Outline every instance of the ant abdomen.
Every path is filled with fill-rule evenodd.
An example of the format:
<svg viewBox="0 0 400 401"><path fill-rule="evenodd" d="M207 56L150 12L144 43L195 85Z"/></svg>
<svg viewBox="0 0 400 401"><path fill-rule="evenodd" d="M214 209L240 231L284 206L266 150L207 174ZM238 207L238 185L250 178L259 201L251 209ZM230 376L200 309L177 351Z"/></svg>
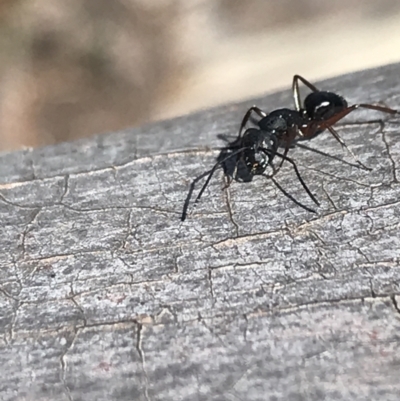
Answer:
<svg viewBox="0 0 400 401"><path fill-rule="evenodd" d="M308 95L307 96L304 101L304 108L306 113L306 117L312 120L322 121L327 120L348 107L347 101L342 97L334 93L325 91L320 91L316 92L313 92Z"/></svg>

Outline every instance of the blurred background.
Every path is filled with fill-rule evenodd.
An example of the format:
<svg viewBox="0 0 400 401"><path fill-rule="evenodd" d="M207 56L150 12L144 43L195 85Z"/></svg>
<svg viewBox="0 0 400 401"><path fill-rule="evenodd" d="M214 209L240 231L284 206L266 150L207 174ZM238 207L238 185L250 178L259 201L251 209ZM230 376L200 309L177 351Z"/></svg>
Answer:
<svg viewBox="0 0 400 401"><path fill-rule="evenodd" d="M400 0L338 0L331 2L315 0L30 0L0 0L0 151L45 145L103 132L117 130L227 102L232 102L282 88L289 89L293 74L299 73L311 81L351 71L400 61Z"/></svg>

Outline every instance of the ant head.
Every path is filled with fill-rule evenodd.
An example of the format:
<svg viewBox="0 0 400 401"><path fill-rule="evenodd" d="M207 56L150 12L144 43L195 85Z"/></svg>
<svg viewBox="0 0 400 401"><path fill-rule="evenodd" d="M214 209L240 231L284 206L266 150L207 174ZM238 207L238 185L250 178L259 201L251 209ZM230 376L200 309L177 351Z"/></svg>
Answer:
<svg viewBox="0 0 400 401"><path fill-rule="evenodd" d="M250 148L249 150L245 150L243 155L246 166L251 175L259 175L263 174L267 167L269 163L269 156L264 152L260 150L256 152Z"/></svg>
<svg viewBox="0 0 400 401"><path fill-rule="evenodd" d="M242 139L242 146L246 148L243 152L243 159L246 166L250 173L254 175L259 175L263 173L267 167L272 161L273 157L273 152L267 154L266 150L274 150L276 146L272 138L263 131L254 128L250 128L245 133Z"/></svg>
<svg viewBox="0 0 400 401"><path fill-rule="evenodd" d="M304 107L308 118L319 121L323 120L327 120L339 112L347 108L348 106L347 101L342 97L334 93L330 92L319 91L310 93L304 100Z"/></svg>

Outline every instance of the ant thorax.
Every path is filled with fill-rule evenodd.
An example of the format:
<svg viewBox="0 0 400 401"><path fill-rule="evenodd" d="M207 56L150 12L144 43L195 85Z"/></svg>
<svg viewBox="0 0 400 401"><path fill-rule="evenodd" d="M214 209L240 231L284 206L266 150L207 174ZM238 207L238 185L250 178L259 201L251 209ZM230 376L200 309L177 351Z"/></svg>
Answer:
<svg viewBox="0 0 400 401"><path fill-rule="evenodd" d="M258 122L260 129L268 133L276 138L280 142L291 128L297 127L302 125L304 120L301 115L298 111L282 108L283 109L278 109L272 112Z"/></svg>
<svg viewBox="0 0 400 401"><path fill-rule="evenodd" d="M284 108L282 109L278 109L270 113L265 117L261 119L258 123L260 129L273 133L278 132L286 132L288 128L290 128L301 123L301 117L300 113L294 110Z"/></svg>

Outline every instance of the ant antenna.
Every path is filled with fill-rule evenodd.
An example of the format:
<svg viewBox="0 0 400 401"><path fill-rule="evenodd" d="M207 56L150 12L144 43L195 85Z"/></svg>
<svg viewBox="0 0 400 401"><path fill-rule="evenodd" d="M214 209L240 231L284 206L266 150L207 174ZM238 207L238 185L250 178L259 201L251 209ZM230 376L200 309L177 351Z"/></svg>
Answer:
<svg viewBox="0 0 400 401"><path fill-rule="evenodd" d="M196 183L203 178L208 175L208 177L206 181L195 200L193 206L194 207L196 206L209 183L213 175L218 168L223 165L226 161L240 153L244 150L249 149L249 147L243 147L230 154L230 155L219 161L214 165L212 169L202 174L198 177L193 180L190 186L190 189L187 197L185 201L181 218L181 221L185 221L190 200Z"/></svg>

